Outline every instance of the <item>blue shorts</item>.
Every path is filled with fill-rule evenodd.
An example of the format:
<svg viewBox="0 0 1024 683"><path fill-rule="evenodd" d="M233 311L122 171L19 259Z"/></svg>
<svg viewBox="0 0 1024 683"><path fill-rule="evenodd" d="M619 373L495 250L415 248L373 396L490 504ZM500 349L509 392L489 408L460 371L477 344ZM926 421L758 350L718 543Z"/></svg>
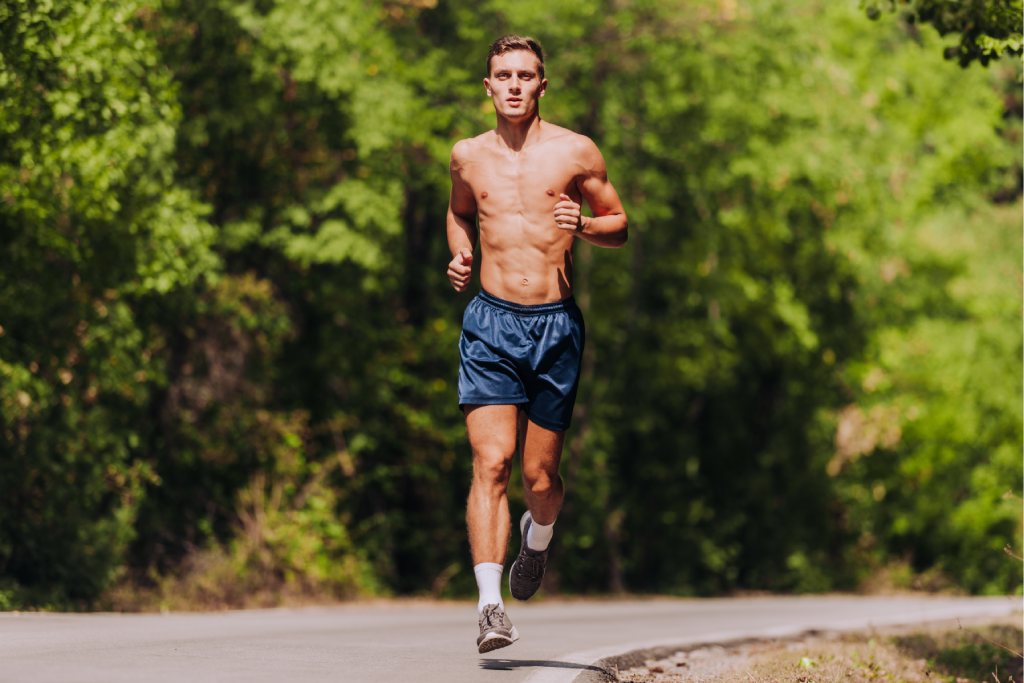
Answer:
<svg viewBox="0 0 1024 683"><path fill-rule="evenodd" d="M459 344L461 361L458 379L459 407L470 405L523 404L529 419L544 428L561 432L569 427L576 396L585 337L585 328L581 312L571 297L563 301L536 305L523 305L503 300L482 291L467 304L463 319L463 329Z"/></svg>

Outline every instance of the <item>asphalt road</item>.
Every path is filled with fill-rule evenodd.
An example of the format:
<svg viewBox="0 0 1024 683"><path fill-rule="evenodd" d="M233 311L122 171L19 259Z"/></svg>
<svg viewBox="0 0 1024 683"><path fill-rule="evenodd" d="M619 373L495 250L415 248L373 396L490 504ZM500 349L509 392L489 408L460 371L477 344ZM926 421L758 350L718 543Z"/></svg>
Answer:
<svg viewBox="0 0 1024 683"><path fill-rule="evenodd" d="M513 646L480 656L474 647L477 633L475 603L392 602L309 609L136 615L0 613L0 681L36 683L59 682L183 681L189 683L213 681L294 681L454 683L464 681L550 683L571 681L601 658L649 647L719 642L751 637L778 637L812 630L846 630L947 619L1007 615L1021 608L1021 598L947 598L818 596L696 600L554 601L507 605L522 638Z"/></svg>

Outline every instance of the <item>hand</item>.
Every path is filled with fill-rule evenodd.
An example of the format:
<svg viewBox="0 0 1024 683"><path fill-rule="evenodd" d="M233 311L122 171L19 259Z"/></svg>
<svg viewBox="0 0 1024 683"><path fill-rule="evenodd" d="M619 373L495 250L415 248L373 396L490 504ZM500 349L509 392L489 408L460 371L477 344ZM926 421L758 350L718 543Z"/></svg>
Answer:
<svg viewBox="0 0 1024 683"><path fill-rule="evenodd" d="M461 292L465 290L469 282L472 272L473 255L469 250L461 249L448 264L447 275L452 286L457 292Z"/></svg>
<svg viewBox="0 0 1024 683"><path fill-rule="evenodd" d="M581 229L582 225L581 209L580 204L576 203L567 195L563 193L559 195L560 200L553 208L556 226L561 229L573 231L577 231Z"/></svg>

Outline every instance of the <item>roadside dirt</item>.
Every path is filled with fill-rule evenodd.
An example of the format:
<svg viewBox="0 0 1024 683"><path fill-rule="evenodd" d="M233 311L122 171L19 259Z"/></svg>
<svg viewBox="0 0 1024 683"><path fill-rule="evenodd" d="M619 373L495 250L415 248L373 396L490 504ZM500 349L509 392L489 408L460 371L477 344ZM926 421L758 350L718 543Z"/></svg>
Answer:
<svg viewBox="0 0 1024 683"><path fill-rule="evenodd" d="M697 645L686 648L662 648L656 651L642 651L604 660L599 665L608 673L604 680L625 683L718 683L752 681L759 683L823 683L827 681L850 683L885 681L965 683L984 680L988 683L1022 683L1021 657L1006 650L1022 651L1021 614L1006 619L944 622L906 627L895 627L843 634L812 632L794 638Z"/></svg>

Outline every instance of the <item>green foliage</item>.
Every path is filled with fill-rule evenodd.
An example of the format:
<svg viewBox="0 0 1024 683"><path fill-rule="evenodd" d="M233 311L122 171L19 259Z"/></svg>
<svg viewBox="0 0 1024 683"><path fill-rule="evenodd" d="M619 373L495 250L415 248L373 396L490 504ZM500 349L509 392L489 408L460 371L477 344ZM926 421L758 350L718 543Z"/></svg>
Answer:
<svg viewBox="0 0 1024 683"><path fill-rule="evenodd" d="M147 598L158 602L161 609L274 606L286 600L348 598L381 591L363 551L355 547L347 527L347 516L338 516L339 494L329 485L330 477L348 466L350 455L342 451L326 462L311 460L305 449L309 440L308 417L302 414L282 415L256 410L249 434L265 446L262 465L234 497L238 518L236 532L228 542L212 544L202 550L191 553L171 576L158 582ZM136 607L134 596L117 605L115 592L115 607Z"/></svg>
<svg viewBox="0 0 1024 683"><path fill-rule="evenodd" d="M894 279L896 294L918 290L903 307L908 316L891 321L877 333L877 347L850 374L863 408L850 408L840 414L836 455L829 470L840 475L840 490L862 534L859 547L908 556L917 570L938 567L971 591L998 593L1011 589L1020 578L1020 563L1002 552L1003 546L1020 547L1022 534L1020 510L1021 468L1021 325L1019 204L999 210L986 209L936 216L905 237L917 247L914 262L883 263L879 277ZM938 293L943 299L941 308L930 304Z"/></svg>
<svg viewBox="0 0 1024 683"><path fill-rule="evenodd" d="M987 627L966 629L944 633L916 633L893 638L894 644L908 656L927 661L930 668L940 675L948 676L948 680L983 680L987 678L1013 680L1015 674L1019 679L1021 671L1021 659L1016 650L1022 641L1021 628L1010 625L995 625Z"/></svg>
<svg viewBox="0 0 1024 683"><path fill-rule="evenodd" d="M959 45L946 47L942 52L946 59L956 59L961 67L966 67L976 60L986 67L990 60L1006 55L1021 55L1024 44L1022 40L1022 23L1024 19L1021 0L972 0L965 2L958 0L861 0L861 5L871 19L878 19L883 9L893 12L898 10L909 27L918 24L931 24L942 37L948 34L959 34Z"/></svg>
<svg viewBox="0 0 1024 683"><path fill-rule="evenodd" d="M132 25L139 4L18 2L0 8L0 45L4 107L0 113L0 186L4 197L0 204L0 330L0 489L3 500L0 529L0 573L26 589L35 602L89 601L99 594L123 566L126 548L135 536L134 520L145 484L154 480L152 468L140 456L149 428L146 419L151 385L162 372L153 355L156 343L137 314L139 301L194 285L202 272L218 263L209 248L213 233L194 200L174 186L172 154L178 113L169 72L161 67L151 39Z"/></svg>
<svg viewBox="0 0 1024 683"><path fill-rule="evenodd" d="M589 323L584 378L563 467L569 487L551 582L566 591L634 590L702 594L742 588L810 591L852 587L879 568L906 567L981 593L1015 590L1020 575L1000 549L1019 542L1021 482L1019 119L1014 70L958 70L941 63L941 39L892 20L871 24L854 8L823 2L680 0L669 2L430 2L124 0L113 4L14 2L0 8L0 241L0 606L89 604L115 581L108 605L137 605L123 594L142 587L167 607L240 605L390 592L464 595L473 588L463 520L471 463L454 389L462 298L451 294L444 279L448 155L453 142L493 125L480 83L487 45L507 30L535 34L548 50L545 117L594 137L632 219L626 250L577 249L577 295ZM919 21L938 21L916 2Z"/></svg>

